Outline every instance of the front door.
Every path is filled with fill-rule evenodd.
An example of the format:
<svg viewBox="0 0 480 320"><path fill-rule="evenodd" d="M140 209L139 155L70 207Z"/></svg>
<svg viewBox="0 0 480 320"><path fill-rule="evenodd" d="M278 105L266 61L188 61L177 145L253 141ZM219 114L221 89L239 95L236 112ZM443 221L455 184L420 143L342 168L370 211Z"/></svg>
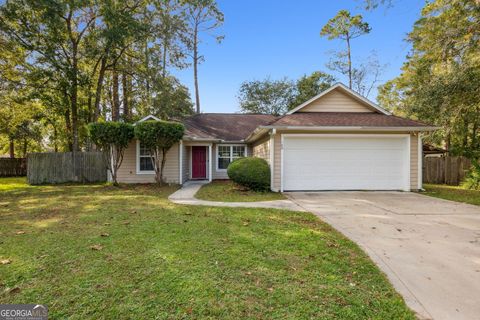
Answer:
<svg viewBox="0 0 480 320"><path fill-rule="evenodd" d="M192 179L206 179L207 175L206 174L206 147L204 146L192 146Z"/></svg>

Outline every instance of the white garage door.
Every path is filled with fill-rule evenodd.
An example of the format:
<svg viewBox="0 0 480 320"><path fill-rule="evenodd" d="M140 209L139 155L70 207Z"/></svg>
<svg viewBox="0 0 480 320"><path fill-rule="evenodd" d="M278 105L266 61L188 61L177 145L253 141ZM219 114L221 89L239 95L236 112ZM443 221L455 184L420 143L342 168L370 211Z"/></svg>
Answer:
<svg viewBox="0 0 480 320"><path fill-rule="evenodd" d="M409 136L402 135L388 136L374 135L369 136L341 135L330 136L322 135L284 135L283 142L283 190L409 190Z"/></svg>

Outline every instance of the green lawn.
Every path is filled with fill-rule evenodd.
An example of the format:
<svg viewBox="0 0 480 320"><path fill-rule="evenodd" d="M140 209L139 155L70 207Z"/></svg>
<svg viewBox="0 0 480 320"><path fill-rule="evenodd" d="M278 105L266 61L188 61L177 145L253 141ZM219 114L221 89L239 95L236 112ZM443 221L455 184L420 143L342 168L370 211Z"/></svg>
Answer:
<svg viewBox="0 0 480 320"><path fill-rule="evenodd" d="M0 179L0 261L0 303L42 303L48 306L51 319L312 319L327 318L350 319L414 319L413 315L383 275L357 246L311 214L276 210L183 206L170 203L166 198L177 187L158 187L150 185L137 185L116 187L101 185L26 186L22 179Z"/></svg>
<svg viewBox="0 0 480 320"><path fill-rule="evenodd" d="M248 190L237 185L230 181L214 181L203 186L197 193L195 197L202 200L233 202L249 202L260 201L281 200L286 198L281 193L273 192L257 192Z"/></svg>
<svg viewBox="0 0 480 320"><path fill-rule="evenodd" d="M480 190L471 190L465 189L459 186L438 185L434 184L425 184L424 187L426 191L423 194L439 198L455 201L467 203L476 205L480 205Z"/></svg>

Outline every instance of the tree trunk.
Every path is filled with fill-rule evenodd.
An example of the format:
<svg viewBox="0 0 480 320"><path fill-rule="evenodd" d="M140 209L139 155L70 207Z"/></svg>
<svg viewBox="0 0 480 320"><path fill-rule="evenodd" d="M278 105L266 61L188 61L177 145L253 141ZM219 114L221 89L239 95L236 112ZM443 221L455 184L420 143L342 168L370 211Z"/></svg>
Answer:
<svg viewBox="0 0 480 320"><path fill-rule="evenodd" d="M450 132L447 132L445 142L445 147L448 152L450 151L451 141L451 136Z"/></svg>
<svg viewBox="0 0 480 320"><path fill-rule="evenodd" d="M23 149L22 147L23 154L23 158L26 158L27 154L28 145L28 141L27 138L24 138L23 141Z"/></svg>
<svg viewBox="0 0 480 320"><path fill-rule="evenodd" d="M72 136L72 129L70 115L70 110L68 109L66 109L64 117L65 118L65 122L68 139L68 149L69 151L73 151Z"/></svg>
<svg viewBox="0 0 480 320"><path fill-rule="evenodd" d="M166 39L164 39L163 47L162 60L162 78L165 79L166 75L167 56L167 48Z"/></svg>
<svg viewBox="0 0 480 320"><path fill-rule="evenodd" d="M477 134L478 128L478 121L475 121L472 128L471 142L471 146L472 150L474 150L478 148L478 132Z"/></svg>
<svg viewBox="0 0 480 320"><path fill-rule="evenodd" d="M58 143L57 138L58 140L58 134L56 126L53 125L53 131L54 152L57 153L58 151Z"/></svg>
<svg viewBox="0 0 480 320"><path fill-rule="evenodd" d="M199 95L198 74L198 27L199 26L195 25L194 32L193 55L194 75L195 98L196 106L196 113L200 113L200 99Z"/></svg>
<svg viewBox="0 0 480 320"><path fill-rule="evenodd" d="M112 74L112 88L113 92L112 93L113 97L112 114L112 120L115 121L119 121L120 111L119 87L119 76L117 71L115 67Z"/></svg>
<svg viewBox="0 0 480 320"><path fill-rule="evenodd" d="M150 151L151 155L152 162L154 166L155 175L155 179L156 183L160 185L162 184L161 169L161 165L159 161L159 152L158 148L154 148L156 149Z"/></svg>
<svg viewBox="0 0 480 320"><path fill-rule="evenodd" d="M122 81L123 101L123 117L127 122L130 118L129 99L129 81L127 72L124 71L122 75Z"/></svg>
<svg viewBox="0 0 480 320"><path fill-rule="evenodd" d="M72 47L72 77L71 100L71 111L72 133L73 137L72 150L74 152L79 150L78 124L78 113L77 115L78 107L78 103L77 99L78 95L78 58L77 56L78 52L77 43L73 40Z"/></svg>
<svg viewBox="0 0 480 320"><path fill-rule="evenodd" d="M150 63L149 56L148 45L148 41L146 41L145 46L145 53L144 51L145 57L145 69L147 74L146 75L146 81L145 85L146 91L147 103L149 108L151 107L150 102L150 82L149 61Z"/></svg>
<svg viewBox="0 0 480 320"><path fill-rule="evenodd" d="M15 158L15 149L14 140L13 138L9 138L9 155L11 159Z"/></svg>
<svg viewBox="0 0 480 320"><path fill-rule="evenodd" d="M350 89L352 89L352 69L351 54L350 39L348 35L346 39L347 44L347 48L348 66L349 86Z"/></svg>
<svg viewBox="0 0 480 320"><path fill-rule="evenodd" d="M103 83L105 75L106 64L107 60L107 55L105 54L106 55L102 58L98 77L95 97L94 112L93 122L97 122L100 115L100 104L102 91L103 87Z"/></svg>

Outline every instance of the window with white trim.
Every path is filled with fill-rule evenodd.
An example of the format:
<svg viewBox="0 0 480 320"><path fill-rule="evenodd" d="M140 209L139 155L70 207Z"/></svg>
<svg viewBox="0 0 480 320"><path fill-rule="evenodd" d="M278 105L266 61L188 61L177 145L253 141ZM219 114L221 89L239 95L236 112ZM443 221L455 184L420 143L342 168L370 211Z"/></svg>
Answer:
<svg viewBox="0 0 480 320"><path fill-rule="evenodd" d="M217 145L217 170L226 170L229 164L235 160L246 156L246 150L245 146L237 145Z"/></svg>
<svg viewBox="0 0 480 320"><path fill-rule="evenodd" d="M144 146L140 143L139 148L139 160L138 158L139 164L139 171L143 171L147 172L150 171L154 171L154 168L152 159L150 155L150 150Z"/></svg>

